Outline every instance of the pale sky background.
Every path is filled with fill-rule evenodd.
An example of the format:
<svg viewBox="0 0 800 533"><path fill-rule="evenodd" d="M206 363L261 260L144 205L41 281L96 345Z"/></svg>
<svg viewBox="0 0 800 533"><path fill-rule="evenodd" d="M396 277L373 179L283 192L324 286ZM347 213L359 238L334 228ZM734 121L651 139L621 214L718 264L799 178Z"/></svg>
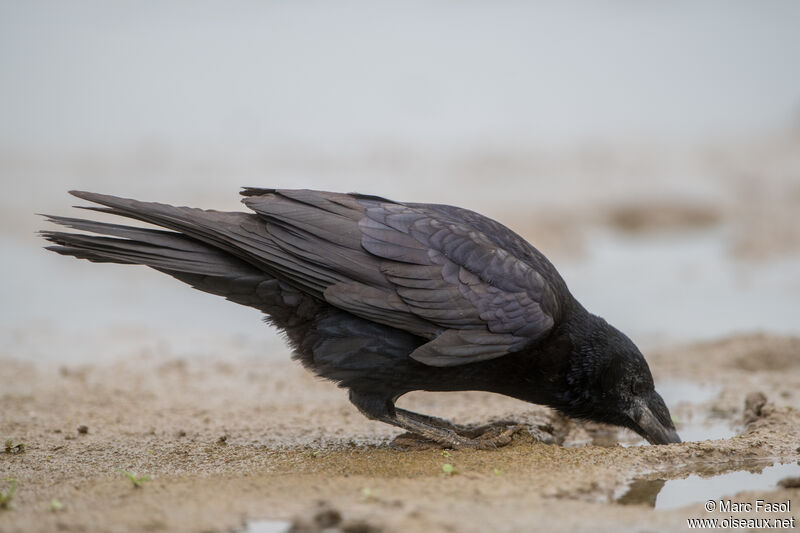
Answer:
<svg viewBox="0 0 800 533"><path fill-rule="evenodd" d="M585 140L647 136L697 142L712 136L746 135L800 121L800 2L651 2L611 1L525 2L427 1L397 2L79 2L3 1L0 5L0 147L9 148L39 147L80 149L157 142L173 145L299 145L321 151L360 150L377 143L398 143L431 150L488 142L567 144Z"/></svg>

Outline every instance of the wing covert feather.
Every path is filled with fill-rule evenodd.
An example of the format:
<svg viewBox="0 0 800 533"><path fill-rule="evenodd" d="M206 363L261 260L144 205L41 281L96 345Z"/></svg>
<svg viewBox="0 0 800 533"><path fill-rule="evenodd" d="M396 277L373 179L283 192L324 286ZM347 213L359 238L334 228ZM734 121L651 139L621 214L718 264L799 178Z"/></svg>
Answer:
<svg viewBox="0 0 800 533"><path fill-rule="evenodd" d="M383 203L365 208L366 218L358 222L363 234L362 245L367 251L387 260L381 270L396 287L396 292L414 314L450 329L412 353L411 357L432 366L449 366L495 358L521 349L547 333L553 325L558 310L553 304L552 289L537 270L496 243L493 239L469 224L450 219L418 206ZM521 239L506 228L507 238Z"/></svg>
<svg viewBox="0 0 800 533"><path fill-rule="evenodd" d="M411 357L427 365L450 366L493 359L522 349L548 333L560 313L554 284L563 283L554 268L540 253L505 226L467 210L430 204L403 204L376 197L307 191L250 190L244 202L267 222L251 229L253 241L268 241L268 261L278 263L281 275L296 269L294 276L302 286L319 292L328 303L362 317L409 332L430 340L412 353Z"/></svg>

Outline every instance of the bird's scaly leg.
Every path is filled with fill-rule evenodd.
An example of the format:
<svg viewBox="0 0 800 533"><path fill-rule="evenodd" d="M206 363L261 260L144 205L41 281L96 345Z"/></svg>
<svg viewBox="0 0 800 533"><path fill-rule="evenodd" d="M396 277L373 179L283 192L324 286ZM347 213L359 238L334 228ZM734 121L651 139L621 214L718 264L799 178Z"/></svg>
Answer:
<svg viewBox="0 0 800 533"><path fill-rule="evenodd" d="M423 421L416 414L400 409L396 409L394 416L387 415L378 419L382 421L394 425L414 434L433 441L446 447L455 449L464 448L478 447L478 443L474 440L460 435L449 428L431 424Z"/></svg>
<svg viewBox="0 0 800 533"><path fill-rule="evenodd" d="M453 424L446 420L416 413L402 409L396 407L394 417L388 416L381 420L405 429L410 432L435 442L441 445L455 449L465 448L488 449L494 449L509 444L513 436L520 428L519 426L505 427L500 428L493 426L482 433L474 433L467 428ZM469 432L469 436L464 434L460 431ZM478 429L485 429L486 426Z"/></svg>
<svg viewBox="0 0 800 533"><path fill-rule="evenodd" d="M515 428L514 432L520 429L519 423L509 420L498 421L478 426L471 426L456 424L445 419L408 411L396 407L396 411L401 411L405 414L427 424L449 429L461 436L473 439L483 438L484 440L492 434L503 433L508 429Z"/></svg>
<svg viewBox="0 0 800 533"><path fill-rule="evenodd" d="M493 449L510 443L513 435L519 430L519 426L499 428L495 425L483 426L477 430L457 425L443 419L420 414L392 406L394 401L387 401L375 396L359 394L351 390L350 399L362 413L372 419L378 420L401 428L407 431L433 441L441 445L455 449L464 448Z"/></svg>

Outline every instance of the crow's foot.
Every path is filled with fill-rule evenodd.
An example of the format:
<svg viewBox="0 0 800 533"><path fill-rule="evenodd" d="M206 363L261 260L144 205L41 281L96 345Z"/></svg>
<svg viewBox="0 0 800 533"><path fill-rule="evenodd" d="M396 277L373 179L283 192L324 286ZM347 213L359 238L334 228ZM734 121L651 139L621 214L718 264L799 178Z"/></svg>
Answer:
<svg viewBox="0 0 800 533"><path fill-rule="evenodd" d="M397 417L403 424L395 424L411 431L400 435L393 440L391 445L407 449L420 450L441 448L462 449L474 449L491 450L510 444L514 434L523 429L521 425L508 421L497 422L476 427L455 425L443 420L405 411L398 409Z"/></svg>

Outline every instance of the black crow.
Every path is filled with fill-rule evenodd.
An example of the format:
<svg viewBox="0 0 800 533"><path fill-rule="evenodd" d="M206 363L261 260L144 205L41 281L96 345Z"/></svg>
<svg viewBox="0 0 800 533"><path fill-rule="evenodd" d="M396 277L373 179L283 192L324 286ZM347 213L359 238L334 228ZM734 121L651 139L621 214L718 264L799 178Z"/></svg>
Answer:
<svg viewBox="0 0 800 533"><path fill-rule="evenodd" d="M314 191L244 188L242 201L253 212L226 212L174 206L77 191L70 194L102 206L84 208L140 220L165 229L151 229L54 216L48 220L87 233L41 232L55 252L93 261L145 265L168 274L196 288L265 312L267 321L285 333L297 359L311 371L348 389L351 402L367 417L394 425L450 447L485 447L508 442L508 433L481 440L458 425L395 407L396 400L406 392L476 390L492 392L551 407L571 417L609 423L630 428L655 445L680 442L668 410L655 388L646 360L631 340L604 320L586 311L573 297L556 269L539 251L504 225L472 211L447 205L396 202L375 196Z"/></svg>

